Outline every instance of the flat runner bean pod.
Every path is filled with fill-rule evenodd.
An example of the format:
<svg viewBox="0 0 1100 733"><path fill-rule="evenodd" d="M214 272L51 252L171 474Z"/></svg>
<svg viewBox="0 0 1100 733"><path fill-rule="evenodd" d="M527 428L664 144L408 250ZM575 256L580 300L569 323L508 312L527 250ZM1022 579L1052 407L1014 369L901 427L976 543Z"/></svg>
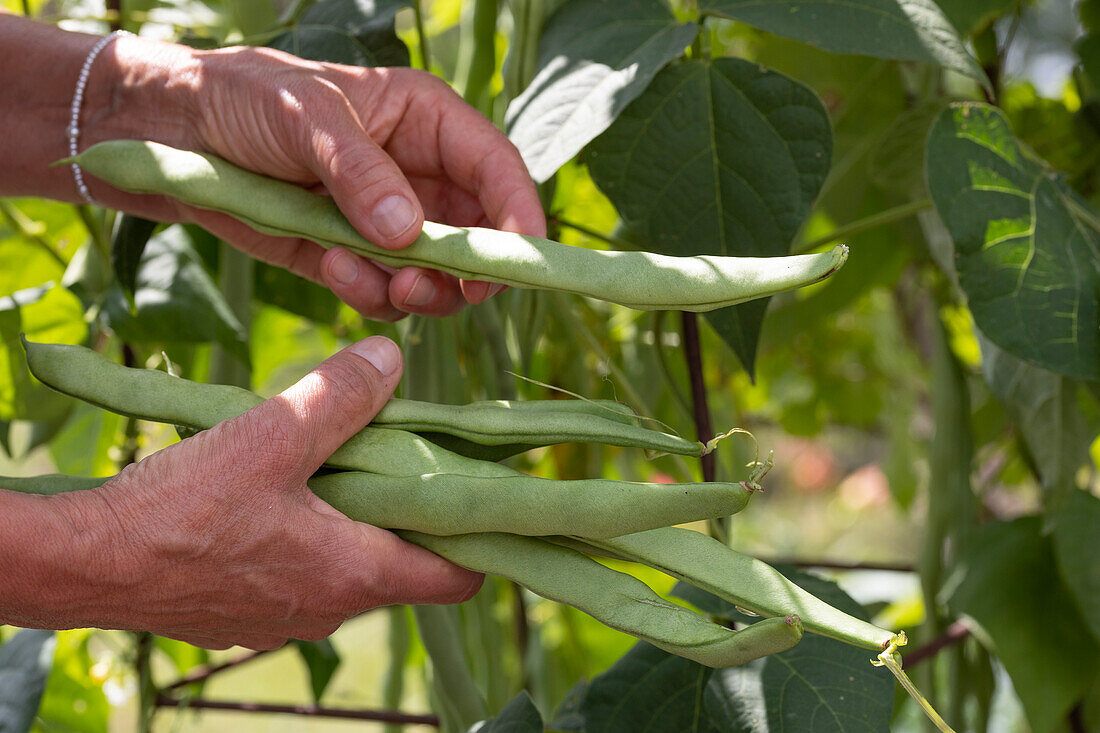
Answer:
<svg viewBox="0 0 1100 733"><path fill-rule="evenodd" d="M648 642L670 653L716 668L734 666L791 648L802 638L802 625L797 616L764 620L742 630L734 631L710 622L694 612L665 600L636 578L603 566L581 553L535 538L497 533L443 537L400 530L399 536L468 569L497 575L514 581L543 597L573 606L609 626Z"/></svg>
<svg viewBox="0 0 1100 733"><path fill-rule="evenodd" d="M383 409L385 426L419 433L426 431L441 432L481 445L506 445L521 442L548 444L597 441L605 444L639 448L682 455L701 456L705 449L703 443L624 422L592 412L554 409L552 400L546 408L517 408L522 402L496 402L474 403L459 407L448 405L392 399Z"/></svg>
<svg viewBox="0 0 1100 733"><path fill-rule="evenodd" d="M599 564L581 552L544 541L539 538L500 533L441 536L399 529L397 535L468 569L494 574L514 581L545 598L571 605L609 626L646 641L666 651L717 668L733 666L792 648L801 638L804 629L798 616L767 619L735 632L708 621L692 611L666 601L637 579ZM26 478L0 477L0 488L33 494L51 494L96 488L113 477L89 479L58 474ZM359 521L370 521L353 515Z"/></svg>
<svg viewBox="0 0 1100 733"><path fill-rule="evenodd" d="M580 543L570 537L568 545L575 548L587 544L621 559L625 558L652 567L762 616L775 617L797 614L807 630L851 644L880 652L894 639L895 634L849 615L820 600L794 583L763 561L737 552L721 542L699 532L673 527L664 527L609 539L585 539Z"/></svg>
<svg viewBox="0 0 1100 733"><path fill-rule="evenodd" d="M561 442L592 442L688 455L701 455L704 445L631 423L620 404L618 411L580 400L546 400L525 402L481 402L468 405L445 405L409 400L391 399L373 420L368 432L384 427L424 426L415 432L458 434L458 439L469 442L536 447ZM260 396L235 386L196 383L155 370L130 368L114 362L93 350L80 346L24 342L28 365L35 377L55 390L125 416L176 425L193 430L203 430L242 414L263 401ZM388 474L374 462L370 468L346 462L351 448L342 448L327 463L332 467ZM350 441L364 451L373 439L355 437Z"/></svg>
<svg viewBox="0 0 1100 733"><path fill-rule="evenodd" d="M338 472L316 476L308 481L312 491L329 504L355 520L390 529L411 529L437 535L500 532L534 536L566 534L589 538L608 538L631 532L735 514L743 509L754 492L736 483L661 484L598 479L561 481L524 475L498 476L464 475L447 473L401 476L356 472Z"/></svg>
<svg viewBox="0 0 1100 733"><path fill-rule="evenodd" d="M261 232L277 236L301 237L326 247L343 246L392 267L418 266L443 271L462 278L489 281L518 287L555 290L602 299L638 309L708 311L808 285L828 277L844 263L848 250L843 244L826 253L780 257L744 258L712 256L674 257L645 252L595 251L522 235L477 228L461 229L427 221L419 238L407 248L390 251L370 243L353 228L330 197L313 194L297 186L251 173L216 157L137 140L113 140L95 145L71 159L89 173L124 191L166 195L196 207L227 213Z"/></svg>

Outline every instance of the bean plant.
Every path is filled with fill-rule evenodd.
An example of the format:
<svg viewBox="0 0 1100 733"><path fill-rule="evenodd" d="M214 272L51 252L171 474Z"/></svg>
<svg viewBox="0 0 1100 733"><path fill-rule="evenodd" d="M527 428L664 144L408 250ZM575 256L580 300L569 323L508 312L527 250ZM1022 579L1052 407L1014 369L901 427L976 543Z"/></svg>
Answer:
<svg viewBox="0 0 1100 733"><path fill-rule="evenodd" d="M266 45L308 58L362 66L413 65L438 75L510 135L538 185L550 225L548 241L428 223L420 240L405 252L382 251L358 235L329 201L196 154L125 140L82 152L86 174L228 212L264 231L350 247L394 266L421 264L514 287L447 320L410 317L394 325L364 321L322 288L242 255L202 230L36 199L0 201L0 490L92 490L128 463L254 407L346 343L376 333L399 340L407 363L399 395L309 482L333 506L488 576L481 593L461 606L375 609L327 639L268 653L210 652L142 633L0 629L0 731L243 730L294 714L293 729L328 730L330 718L356 718L364 729L636 731L1100 731L1100 0L358 0L109 2L3 0L9 10L102 33L116 27L200 46ZM277 677L278 704L243 693Z"/></svg>

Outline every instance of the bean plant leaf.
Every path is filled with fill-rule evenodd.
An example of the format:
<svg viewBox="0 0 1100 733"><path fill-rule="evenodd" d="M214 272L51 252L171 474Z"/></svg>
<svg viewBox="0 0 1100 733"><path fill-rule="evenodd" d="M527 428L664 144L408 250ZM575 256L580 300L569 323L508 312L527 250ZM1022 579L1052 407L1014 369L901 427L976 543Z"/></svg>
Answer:
<svg viewBox="0 0 1100 733"><path fill-rule="evenodd" d="M340 301L330 290L294 274L287 270L260 262L255 262L253 270L254 286L254 295L259 300L322 324L332 324L335 320L340 307Z"/></svg>
<svg viewBox="0 0 1100 733"><path fill-rule="evenodd" d="M1100 644L1100 560L1097 555L1097 541L1100 536L1100 499L1085 491L1074 490L1055 515L1053 535L1055 554L1062 577L1095 640Z"/></svg>
<svg viewBox="0 0 1100 733"><path fill-rule="evenodd" d="M120 288L106 294L103 312L109 326L123 340L138 343L188 343L217 342L244 364L249 362L248 338L243 326L234 314L216 284L205 270L182 228L175 225L158 233L149 240L137 273L135 295L136 314L132 314Z"/></svg>
<svg viewBox="0 0 1100 733"><path fill-rule="evenodd" d="M949 103L943 99L933 99L900 113L885 132L878 146L870 158L867 175L878 186L909 197L926 197L926 185L924 145L931 127Z"/></svg>
<svg viewBox="0 0 1100 733"><path fill-rule="evenodd" d="M988 79L977 63L967 52L955 28L933 0L699 0L699 13L730 18L787 37L802 41L834 53L867 55L881 58L929 62L971 77L989 87Z"/></svg>
<svg viewBox="0 0 1100 733"><path fill-rule="evenodd" d="M147 243L158 225L156 222L127 214L124 214L112 240L110 258L111 266L117 280L129 302L133 305L133 301L138 269Z"/></svg>
<svg viewBox="0 0 1100 733"><path fill-rule="evenodd" d="M1020 4L1020 0L935 0L939 6L961 35L967 35L976 30L980 30L991 21L1003 14L1013 7Z"/></svg>
<svg viewBox="0 0 1100 733"><path fill-rule="evenodd" d="M527 691L523 690L507 704L501 712L494 718L477 724L470 729L471 733L542 733L544 726L541 715Z"/></svg>
<svg viewBox="0 0 1100 733"><path fill-rule="evenodd" d="M20 630L0 647L0 731L7 733L24 733L32 727L52 665L55 642L54 631Z"/></svg>
<svg viewBox="0 0 1100 733"><path fill-rule="evenodd" d="M939 215L950 232L958 278L978 327L990 341L1017 357L1059 374L1086 379L1100 379L1100 216L1016 140L1002 112L983 104L959 103L947 108L933 127L927 145L928 186Z"/></svg>
<svg viewBox="0 0 1100 733"><path fill-rule="evenodd" d="M664 652L644 642L639 642L608 670L594 679L585 691L579 707L579 714L583 720L585 733L637 733L675 730L696 733L738 731L725 716L725 708L714 699L716 692L708 686L713 670L697 663Z"/></svg>
<svg viewBox="0 0 1100 733"><path fill-rule="evenodd" d="M410 58L408 48L396 35L394 19L397 12L410 5L410 0L323 0L308 8L292 29L275 38L269 45L307 59L359 66L409 66Z"/></svg>
<svg viewBox="0 0 1100 733"><path fill-rule="evenodd" d="M329 639L324 639L319 641L295 641L295 645L309 673L311 689L315 703L319 703L323 694L341 662L341 657Z"/></svg>
<svg viewBox="0 0 1100 733"><path fill-rule="evenodd" d="M754 664L717 671L710 683L729 718L739 721L740 727L733 730L755 733L850 732L888 731L892 714L894 683L888 672L870 665L865 650L808 632L796 647ZM796 583L831 605L859 618L868 619L866 611L833 582L780 566L779 570ZM759 619L744 614L733 605L693 586L679 582L672 593L713 615L741 623L752 623Z"/></svg>
<svg viewBox="0 0 1100 733"><path fill-rule="evenodd" d="M1081 61L1082 67L1094 85L1100 88L1100 28L1080 38L1074 45L1074 50Z"/></svg>
<svg viewBox="0 0 1100 733"><path fill-rule="evenodd" d="M629 228L649 250L675 255L715 254L741 256L774 256L785 255L829 169L833 138L827 112L812 90L786 76L739 59L723 58L710 61L693 60L664 68L647 88L589 148L588 163L593 179L612 202ZM733 348L750 373L766 302L758 301L706 313L708 319Z"/></svg>
<svg viewBox="0 0 1100 733"><path fill-rule="evenodd" d="M1007 522L990 522L975 531L941 592L943 598L954 613L967 616L979 625L979 636L990 644L1010 676L1034 733L1048 733L1060 726L1073 706L1086 692L1100 668L1100 645L1090 635L1071 591L1066 587L1058 570L1052 539L1043 533L1041 517L1026 517Z"/></svg>
<svg viewBox="0 0 1100 733"><path fill-rule="evenodd" d="M87 330L83 320L83 310L78 299L65 288L49 283L41 286L25 289L0 297L0 420L58 421L62 420L73 401L50 390L33 378L27 367L21 339L24 334L30 339L52 343L78 343L84 339Z"/></svg>
<svg viewBox="0 0 1100 733"><path fill-rule="evenodd" d="M1015 424L1029 452L1044 489L1063 495L1073 489L1075 472L1087 460L1093 438L1078 403L1079 382L1026 363L1001 349L984 337L980 337L983 373L991 390Z"/></svg>
<svg viewBox="0 0 1100 733"><path fill-rule="evenodd" d="M620 112L644 90L662 67L681 55L698 32L694 23L678 23L661 0L570 0L547 21L540 43L537 74L524 92L511 102L505 119L510 138L520 151L534 180L544 182L614 121Z"/></svg>

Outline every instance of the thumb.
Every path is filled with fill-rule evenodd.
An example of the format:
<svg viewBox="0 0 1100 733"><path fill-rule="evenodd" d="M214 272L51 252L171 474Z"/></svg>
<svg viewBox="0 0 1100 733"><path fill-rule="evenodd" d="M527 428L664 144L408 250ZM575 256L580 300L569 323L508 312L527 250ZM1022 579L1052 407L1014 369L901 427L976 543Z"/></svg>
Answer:
<svg viewBox="0 0 1100 733"><path fill-rule="evenodd" d="M353 344L323 362L298 382L279 395L266 401L246 414L253 440L246 443L262 453L254 459L268 458L280 467L280 473L296 484L303 483L341 445L370 421L392 395L401 375L403 363L402 353L394 342L382 336L373 336Z"/></svg>
<svg viewBox="0 0 1100 733"><path fill-rule="evenodd" d="M360 233L372 242L382 247L394 249L406 246L416 239L423 225L423 213L418 200L403 172L384 150L373 141L358 123L350 119L344 121L344 129L334 130L321 138L329 141L314 152L316 162L314 171L341 210Z"/></svg>

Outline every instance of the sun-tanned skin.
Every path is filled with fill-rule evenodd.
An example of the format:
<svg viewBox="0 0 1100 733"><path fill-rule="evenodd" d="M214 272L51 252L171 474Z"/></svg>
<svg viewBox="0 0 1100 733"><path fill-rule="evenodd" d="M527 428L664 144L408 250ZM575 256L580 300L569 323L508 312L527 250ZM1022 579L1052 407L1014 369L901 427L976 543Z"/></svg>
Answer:
<svg viewBox="0 0 1100 733"><path fill-rule="evenodd" d="M259 649L275 648L290 638L321 638L357 612L389 603L446 603L465 599L478 589L481 578L374 527L350 521L312 496L304 481L342 441L361 428L392 394L403 369L399 349L385 338L371 337L330 358L292 388L240 417L136 463L98 491L39 498L0 491L0 622L43 628L90 626L147 630L215 649L237 644ZM142 138L218 155L249 169L329 193L364 237L393 249L414 241L425 217L460 226L489 226L543 237L546 226L535 189L516 150L499 131L434 76L409 69L366 69L310 62L269 49L239 48L204 51L132 37L118 37L103 49L90 71L80 123L80 148L112 138ZM72 33L0 12L0 196L37 196L79 202L70 169L48 165L66 156L69 108L80 67L99 37ZM156 197L124 194L88 176L89 192L103 205L159 220L196 222L255 257L320 282L367 318L392 321L408 313L443 317L492 296L495 287L413 267L393 272L343 250L258 234L236 221Z"/></svg>

